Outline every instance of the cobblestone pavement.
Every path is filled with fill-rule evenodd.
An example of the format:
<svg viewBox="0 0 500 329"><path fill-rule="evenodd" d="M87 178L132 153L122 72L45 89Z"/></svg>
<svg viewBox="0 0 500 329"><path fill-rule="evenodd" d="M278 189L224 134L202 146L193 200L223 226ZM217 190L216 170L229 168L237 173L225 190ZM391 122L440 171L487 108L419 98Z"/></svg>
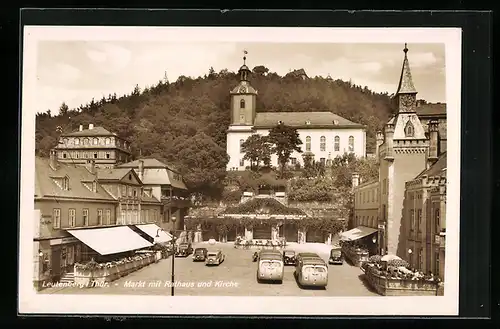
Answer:
<svg viewBox="0 0 500 329"><path fill-rule="evenodd" d="M256 250L247 250L235 249L232 243L223 244L219 242L217 245L199 244L193 247L206 246L209 250L221 249L226 256L225 260L221 265L212 267L206 266L202 263L193 262L191 256L184 258L175 258L175 277L176 283L175 296L196 296L378 296L375 292L369 289L361 278L362 274L361 270L346 263L342 265L329 265L329 279L327 289L303 289L299 288L293 275L294 266L286 266L283 284L256 283L256 263L252 263L252 255ZM171 258L161 260L158 264L152 264L110 283L109 287L87 288L68 287L64 288L49 288L39 292L46 294L90 294L171 295ZM309 243L307 244L291 244L286 248L301 252L308 251L317 253L326 260L329 255L330 245Z"/></svg>

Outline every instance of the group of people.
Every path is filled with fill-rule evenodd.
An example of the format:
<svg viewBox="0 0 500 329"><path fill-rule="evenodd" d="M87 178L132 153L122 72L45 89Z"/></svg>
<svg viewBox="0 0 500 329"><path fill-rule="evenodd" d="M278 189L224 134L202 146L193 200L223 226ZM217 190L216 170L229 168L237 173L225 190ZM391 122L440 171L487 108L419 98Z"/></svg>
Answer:
<svg viewBox="0 0 500 329"><path fill-rule="evenodd" d="M398 267L392 266L384 266L384 264L378 263L364 263L363 266L365 270L372 271L377 275L382 276L388 278L406 280L426 281L431 282L440 282L440 278L434 274L430 271L426 274L419 270L412 268L407 268L403 266Z"/></svg>
<svg viewBox="0 0 500 329"><path fill-rule="evenodd" d="M285 247L286 245L286 241L283 237L278 240L248 240L244 239L240 236L237 236L235 240L235 248L238 246L250 247L251 246L275 247Z"/></svg>

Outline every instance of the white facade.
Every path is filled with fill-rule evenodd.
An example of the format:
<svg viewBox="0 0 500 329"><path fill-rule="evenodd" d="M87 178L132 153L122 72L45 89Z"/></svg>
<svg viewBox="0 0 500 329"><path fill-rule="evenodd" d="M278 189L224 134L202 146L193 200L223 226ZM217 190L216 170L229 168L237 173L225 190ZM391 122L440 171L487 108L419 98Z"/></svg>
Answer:
<svg viewBox="0 0 500 329"><path fill-rule="evenodd" d="M345 153L353 153L358 157L366 157L366 131L361 128L357 128L349 129L343 128L341 129L298 129L299 136L302 142L301 148L303 152L309 151L314 154L315 162L326 161L342 155ZM241 151L240 145L241 141L245 141L248 137L252 135L251 127L246 126L244 127L231 127L227 134L227 152L230 158L229 162L227 166L227 170L245 170L245 167L249 166L250 162L246 160L242 162L244 155ZM294 151L291 157L290 164L299 163L302 167L303 163L302 154ZM253 132L264 136L268 135L269 129L258 129ZM271 158L271 166L278 166L277 156L273 154ZM351 136L352 143L348 144ZM310 143L306 142L309 140L310 136ZM324 136L324 144L322 142ZM334 142L338 139L338 143Z"/></svg>
<svg viewBox="0 0 500 329"><path fill-rule="evenodd" d="M231 92L231 124L227 132L227 142L226 151L230 158L226 170L243 170L251 164L248 160L243 161L244 154L241 149L241 145L251 134L259 134L267 137L270 128L281 123L296 128L302 143L301 147L303 152L313 152L315 161L327 163L328 159L332 159L345 153L353 153L358 157L366 157L366 131L364 126L350 121L330 112L268 112L256 113L256 99L258 92L249 84L248 77L251 72L245 64L239 69L240 83ZM293 152L289 164L293 165L298 164L303 165L302 153ZM271 166L278 166L277 156L273 154L271 158Z"/></svg>

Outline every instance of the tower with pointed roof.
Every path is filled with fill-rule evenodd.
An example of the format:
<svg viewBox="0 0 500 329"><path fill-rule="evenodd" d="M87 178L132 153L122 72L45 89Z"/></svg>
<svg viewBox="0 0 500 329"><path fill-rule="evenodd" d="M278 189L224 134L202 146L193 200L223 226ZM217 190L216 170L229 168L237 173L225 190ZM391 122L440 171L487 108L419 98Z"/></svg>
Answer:
<svg viewBox="0 0 500 329"><path fill-rule="evenodd" d="M379 176L381 206L379 210L379 225L380 231L379 244L384 253L395 254L401 257L407 256L403 241L399 237L404 235L405 225L401 220L405 202L411 202L411 200L405 200L405 182L411 180L426 168L429 148L428 141L424 128L416 112L416 99L417 91L413 83L408 56L408 48L405 43L403 64L397 91L394 97L398 112L387 123L384 130L384 139L379 152L380 169Z"/></svg>

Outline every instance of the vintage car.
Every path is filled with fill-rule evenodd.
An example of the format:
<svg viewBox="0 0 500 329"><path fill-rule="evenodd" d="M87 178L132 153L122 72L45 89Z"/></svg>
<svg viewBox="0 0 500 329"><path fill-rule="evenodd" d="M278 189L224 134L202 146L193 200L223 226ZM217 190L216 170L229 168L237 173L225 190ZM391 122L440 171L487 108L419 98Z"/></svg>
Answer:
<svg viewBox="0 0 500 329"><path fill-rule="evenodd" d="M342 265L343 263L343 255L340 245L339 247L335 247L331 249L329 259L329 264L338 264Z"/></svg>
<svg viewBox="0 0 500 329"><path fill-rule="evenodd" d="M296 263L296 256L295 251L291 250L285 250L283 253L284 266L285 265L295 265Z"/></svg>
<svg viewBox="0 0 500 329"><path fill-rule="evenodd" d="M326 262L320 259L311 257L304 257L297 266L294 274L300 287L326 287L328 283L328 268Z"/></svg>
<svg viewBox="0 0 500 329"><path fill-rule="evenodd" d="M207 248L196 248L193 253L193 261L205 261L207 257L208 252Z"/></svg>
<svg viewBox="0 0 500 329"><path fill-rule="evenodd" d="M305 252L301 252L296 255L296 264L294 265L298 266L302 259L305 258L316 258L321 259L321 258L317 253Z"/></svg>
<svg viewBox="0 0 500 329"><path fill-rule="evenodd" d="M278 251L270 250L264 250L259 253L258 265L257 270L257 282L260 283L263 281L267 281L276 282L282 283L284 275L284 265L283 258L282 254Z"/></svg>
<svg viewBox="0 0 500 329"><path fill-rule="evenodd" d="M193 253L193 249L191 243L182 243L177 246L175 255L178 257L186 257L192 253Z"/></svg>
<svg viewBox="0 0 500 329"><path fill-rule="evenodd" d="M212 265L220 265L225 259L225 257L221 250L217 250L219 251L210 251L207 253L207 257L205 261L205 263L207 266Z"/></svg>

